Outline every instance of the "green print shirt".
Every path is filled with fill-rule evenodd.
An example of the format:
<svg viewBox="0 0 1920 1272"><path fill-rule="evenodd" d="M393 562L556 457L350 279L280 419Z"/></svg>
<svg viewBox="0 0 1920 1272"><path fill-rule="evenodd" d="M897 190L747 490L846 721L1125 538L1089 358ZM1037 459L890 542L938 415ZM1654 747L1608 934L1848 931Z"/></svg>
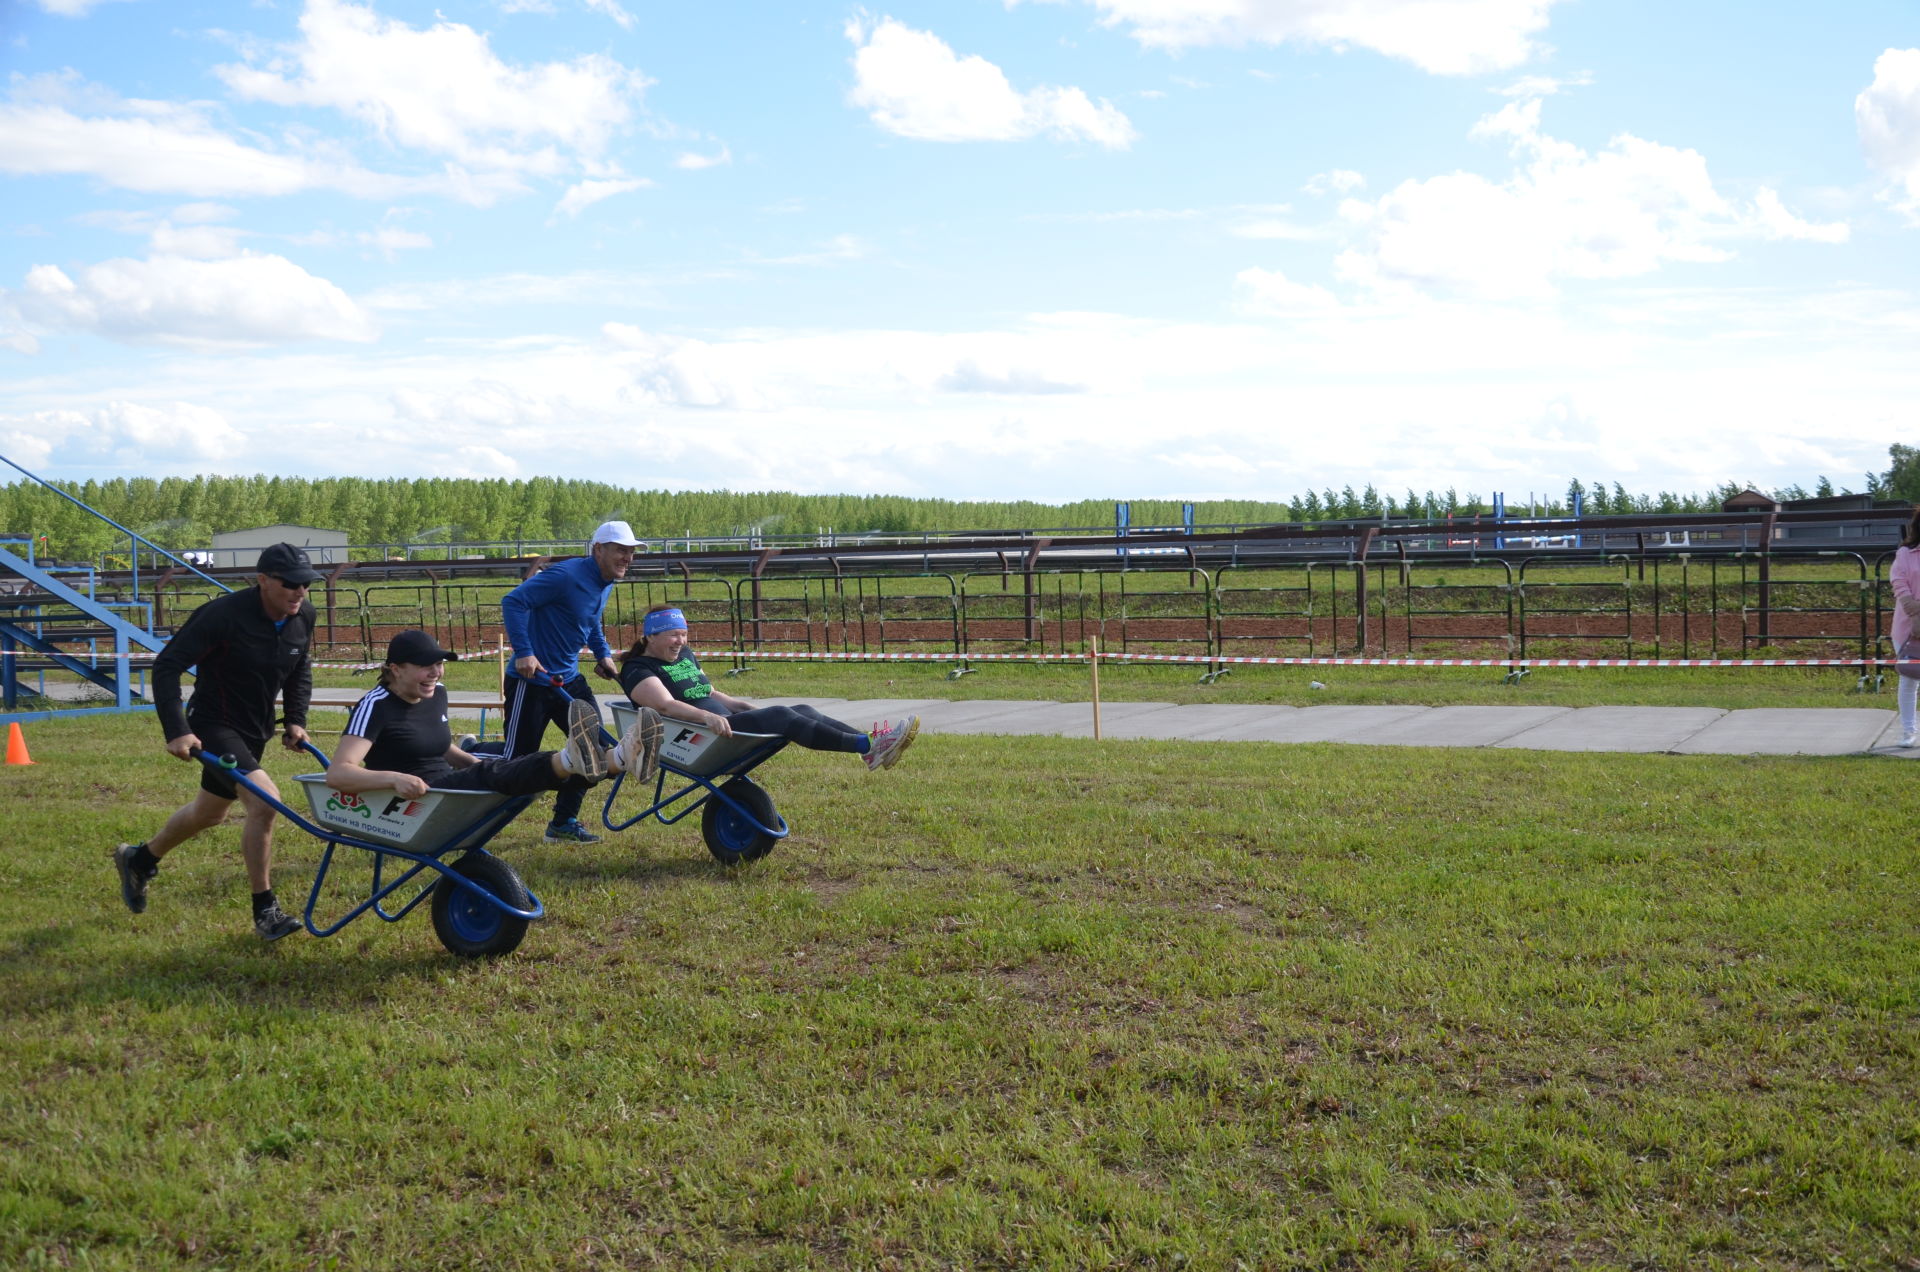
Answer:
<svg viewBox="0 0 1920 1272"><path fill-rule="evenodd" d="M655 678L662 680L672 698L724 715L729 713L717 702L708 702L713 687L691 650L684 650L679 658L670 664L653 657L639 656L628 658L622 666L619 678L620 684L629 697L636 686L646 679Z"/></svg>

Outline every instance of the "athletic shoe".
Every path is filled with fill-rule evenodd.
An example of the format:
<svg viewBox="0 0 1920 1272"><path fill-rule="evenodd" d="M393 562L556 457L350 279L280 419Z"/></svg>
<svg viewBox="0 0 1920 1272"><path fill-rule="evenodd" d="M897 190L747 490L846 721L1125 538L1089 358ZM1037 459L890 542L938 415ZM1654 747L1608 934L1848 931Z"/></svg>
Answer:
<svg viewBox="0 0 1920 1272"><path fill-rule="evenodd" d="M576 699L569 704L568 737L564 750L565 764L571 774L596 782L606 777L608 772L607 755L600 747L601 720L598 712L592 704Z"/></svg>
<svg viewBox="0 0 1920 1272"><path fill-rule="evenodd" d="M612 753L611 767L625 773L630 781L645 781L652 777L657 767L657 757L663 734L663 724L659 715L653 708L642 706L637 709L637 716Z"/></svg>
<svg viewBox="0 0 1920 1272"><path fill-rule="evenodd" d="M877 726L870 735L870 749L865 758L870 771L885 768L891 768L917 735L920 718L916 715L897 725L883 723Z"/></svg>
<svg viewBox="0 0 1920 1272"><path fill-rule="evenodd" d="M1895 745L1900 749L1911 749L1915 747L1917 741L1920 741L1913 732L1909 732L1902 735Z"/></svg>
<svg viewBox="0 0 1920 1272"><path fill-rule="evenodd" d="M600 837L590 832L580 820L576 818L561 822L552 822L547 827L544 836L546 842L568 842L588 844L599 842Z"/></svg>
<svg viewBox="0 0 1920 1272"><path fill-rule="evenodd" d="M133 858L141 846L133 844L121 844L112 854L121 882L123 900L131 912L136 914L143 913L147 906L147 891L149 882L157 871L140 872L133 862Z"/></svg>
<svg viewBox="0 0 1920 1272"><path fill-rule="evenodd" d="M458 745L461 750L471 753L473 746L477 744L479 740L477 735L472 733L461 734L457 741Z"/></svg>
<svg viewBox="0 0 1920 1272"><path fill-rule="evenodd" d="M300 929L301 923L274 904L256 914L254 919L256 933L264 940L270 942L276 941Z"/></svg>

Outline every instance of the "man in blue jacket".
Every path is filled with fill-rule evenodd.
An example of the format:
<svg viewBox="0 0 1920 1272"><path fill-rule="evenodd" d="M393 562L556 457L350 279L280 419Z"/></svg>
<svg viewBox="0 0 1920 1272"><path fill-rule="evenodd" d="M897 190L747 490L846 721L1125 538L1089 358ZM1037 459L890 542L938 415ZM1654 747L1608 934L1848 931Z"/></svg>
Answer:
<svg viewBox="0 0 1920 1272"><path fill-rule="evenodd" d="M577 665L583 643L596 657L595 673L604 679L616 679L617 671L600 619L613 585L626 575L640 544L626 521L609 521L596 528L587 555L563 561L535 573L502 598L503 625L514 656L503 685L506 713L504 756L510 758L539 751L549 722L566 731L571 703L581 700L599 711L593 691ZM547 841L597 842L578 817L584 798L582 790L564 788L556 793L553 816L544 836ZM614 742L603 730L603 746Z"/></svg>

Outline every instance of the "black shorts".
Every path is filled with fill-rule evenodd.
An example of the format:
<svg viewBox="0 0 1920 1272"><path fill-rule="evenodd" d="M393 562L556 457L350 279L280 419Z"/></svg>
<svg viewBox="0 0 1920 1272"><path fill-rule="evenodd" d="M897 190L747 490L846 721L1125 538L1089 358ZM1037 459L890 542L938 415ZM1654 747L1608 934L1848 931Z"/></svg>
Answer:
<svg viewBox="0 0 1920 1272"><path fill-rule="evenodd" d="M203 752L216 758L231 756L236 763L236 771L244 776L262 768L259 757L266 749L267 739L250 737L221 724L199 724L189 720L189 729L199 738ZM200 788L223 799L232 800L238 797L239 789L236 783L222 772L195 760L201 767Z"/></svg>

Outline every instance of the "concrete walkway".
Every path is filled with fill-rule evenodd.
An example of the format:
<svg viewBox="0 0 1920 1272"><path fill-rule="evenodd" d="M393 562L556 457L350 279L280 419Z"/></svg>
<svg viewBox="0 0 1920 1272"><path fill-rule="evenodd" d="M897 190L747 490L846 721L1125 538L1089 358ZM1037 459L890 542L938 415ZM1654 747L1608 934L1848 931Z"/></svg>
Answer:
<svg viewBox="0 0 1920 1272"><path fill-rule="evenodd" d="M1896 712L1872 708L1718 710L1713 708L1486 706L1349 706L1301 707L1248 704L1181 705L1147 702L1103 702L1102 735L1107 738L1288 743L1337 742L1366 745L1493 747L1561 751L1827 755L1878 753L1920 760L1920 749L1899 750ZM1023 701L908 699L754 698L761 706L807 701L829 715L864 728L876 721L918 714L927 733L1092 737L1091 704Z"/></svg>
<svg viewBox="0 0 1920 1272"><path fill-rule="evenodd" d="M1804 755L1881 754L1920 760L1920 748L1900 750L1896 712L1883 708L1722 709L1699 707L1410 706L1406 705L1301 707L1253 704L1182 705L1151 702L1103 702L1103 738L1287 743L1332 742L1365 745L1489 747L1557 751ZM1092 738L1091 704L1044 701L755 697L761 705L810 703L829 715L860 726L918 713L924 732ZM484 707L487 736L498 737L501 719L498 694L450 690L452 715L478 722ZM315 690L315 710L342 710L360 691ZM618 699L601 694L603 707Z"/></svg>

